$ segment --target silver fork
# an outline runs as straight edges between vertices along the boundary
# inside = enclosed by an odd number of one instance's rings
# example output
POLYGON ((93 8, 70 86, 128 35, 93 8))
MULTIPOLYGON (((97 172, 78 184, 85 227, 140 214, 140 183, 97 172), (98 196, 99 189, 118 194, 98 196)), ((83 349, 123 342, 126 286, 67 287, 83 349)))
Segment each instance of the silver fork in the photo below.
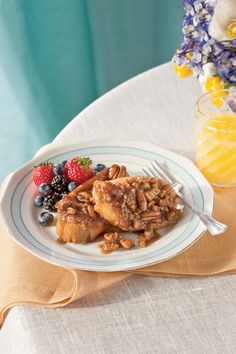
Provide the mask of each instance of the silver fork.
POLYGON ((155 161, 151 163, 152 168, 145 166, 147 167, 142 169, 145 174, 151 177, 156 177, 160 178, 164 180, 171 185, 174 190, 181 200, 191 208, 199 217, 201 221, 205 226, 207 230, 212 234, 210 235, 217 235, 221 234, 225 232, 228 226, 214 219, 202 211, 200 210, 187 199, 186 198, 180 191, 182 187, 181 183, 177 182, 168 172, 168 171, 155 160, 155 161))

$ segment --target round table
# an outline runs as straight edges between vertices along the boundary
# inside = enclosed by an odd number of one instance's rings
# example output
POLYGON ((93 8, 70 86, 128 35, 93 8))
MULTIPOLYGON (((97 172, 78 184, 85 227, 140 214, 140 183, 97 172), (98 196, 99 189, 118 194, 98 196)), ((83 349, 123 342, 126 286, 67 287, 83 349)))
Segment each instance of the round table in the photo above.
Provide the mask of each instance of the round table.
MULTIPOLYGON (((131 354, 144 353, 236 353, 235 311, 236 275, 226 276, 187 278, 163 278, 134 275, 117 285, 81 299, 64 308, 56 309, 46 309, 27 307, 16 307, 11 310, 0 333, 0 341, 1 353, 22 353, 26 354, 47 353, 127 353, 131 354)), ((191 78, 184 80, 178 79, 173 72, 171 63, 167 63, 144 73, 128 81, 101 97, 71 121, 55 139, 56 143, 69 143, 100 138, 119 138, 148 141, 191 158, 193 157, 193 121, 195 101, 200 92, 197 81, 191 78)))

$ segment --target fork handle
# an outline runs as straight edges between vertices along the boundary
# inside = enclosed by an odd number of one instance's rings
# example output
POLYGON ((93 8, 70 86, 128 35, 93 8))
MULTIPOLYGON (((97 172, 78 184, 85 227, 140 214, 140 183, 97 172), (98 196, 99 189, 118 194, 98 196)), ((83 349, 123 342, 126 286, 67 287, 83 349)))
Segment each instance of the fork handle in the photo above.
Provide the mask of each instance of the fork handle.
POLYGON ((214 236, 221 234, 225 232, 228 226, 222 223, 221 223, 200 210, 187 199, 184 196, 181 192, 175 189, 176 194, 178 195, 180 199, 190 207, 199 217, 201 221, 205 226, 208 231, 214 236))

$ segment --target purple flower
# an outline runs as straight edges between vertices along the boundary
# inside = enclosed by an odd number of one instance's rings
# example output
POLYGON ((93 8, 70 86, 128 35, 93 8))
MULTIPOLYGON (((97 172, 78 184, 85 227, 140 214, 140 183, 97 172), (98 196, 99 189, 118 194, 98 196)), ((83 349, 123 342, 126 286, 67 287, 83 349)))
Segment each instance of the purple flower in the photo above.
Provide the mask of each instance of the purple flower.
POLYGON ((236 47, 236 39, 234 39, 231 41, 231 45, 236 47))
POLYGON ((188 64, 190 69, 191 69, 194 75, 194 76, 198 77, 203 71, 202 69, 202 65, 200 64, 193 64, 192 62, 188 64))
POLYGON ((202 59, 202 57, 201 48, 200 48, 197 46, 195 46, 192 51, 191 63, 192 62, 194 64, 200 64, 202 59))
POLYGON ((193 5, 192 7, 191 4, 187 3, 184 4, 184 9, 186 16, 193 16, 195 12, 194 11, 193 5))
POLYGON ((182 30, 183 34, 187 37, 191 37, 193 32, 195 31, 195 29, 193 25, 192 24, 184 26, 182 30))
POLYGON ((235 53, 233 53, 227 50, 224 50, 215 60, 215 64, 219 74, 223 79, 230 82, 231 83, 236 83, 236 62, 235 53))
POLYGON ((203 8, 202 1, 200 0, 196 0, 193 5, 195 11, 198 12, 203 8))
POLYGON ((188 61, 185 55, 181 53, 176 53, 173 59, 173 60, 177 65, 182 66, 186 64, 187 64, 188 61))
POLYGON ((184 40, 180 48, 180 51, 177 52, 173 59, 176 64, 181 66, 187 64, 197 78, 202 72, 202 66, 208 63, 214 63, 218 71, 218 74, 225 80, 231 83, 236 83, 236 39, 218 42, 209 35, 209 26, 218 0, 183 0, 185 13, 183 20, 183 26, 182 31, 184 35, 184 40))
POLYGON ((202 47, 202 54, 208 56, 211 52, 212 54, 212 41, 211 39, 205 43, 202 47))
POLYGON ((209 40, 209 36, 207 32, 200 27, 199 26, 198 33, 198 40, 202 42, 207 42, 209 40))
POLYGON ((214 9, 217 3, 217 0, 205 0, 205 3, 207 7, 212 8, 214 9))
POLYGON ((191 49, 193 45, 193 41, 191 39, 187 38, 186 37, 184 41, 181 45, 181 50, 182 52, 186 52, 186 51, 191 49))

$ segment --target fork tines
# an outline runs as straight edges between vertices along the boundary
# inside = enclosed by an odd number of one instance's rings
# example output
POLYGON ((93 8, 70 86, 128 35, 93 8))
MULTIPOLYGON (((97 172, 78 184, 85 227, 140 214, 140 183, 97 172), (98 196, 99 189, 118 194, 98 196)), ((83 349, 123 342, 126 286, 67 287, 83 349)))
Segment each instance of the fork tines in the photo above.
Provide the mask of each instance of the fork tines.
POLYGON ((143 172, 147 175, 151 177, 160 178, 166 181, 167 183, 172 184, 173 182, 172 178, 170 176, 164 167, 161 165, 155 160, 152 162, 151 163, 151 167, 147 166, 144 168, 142 168, 143 172))

